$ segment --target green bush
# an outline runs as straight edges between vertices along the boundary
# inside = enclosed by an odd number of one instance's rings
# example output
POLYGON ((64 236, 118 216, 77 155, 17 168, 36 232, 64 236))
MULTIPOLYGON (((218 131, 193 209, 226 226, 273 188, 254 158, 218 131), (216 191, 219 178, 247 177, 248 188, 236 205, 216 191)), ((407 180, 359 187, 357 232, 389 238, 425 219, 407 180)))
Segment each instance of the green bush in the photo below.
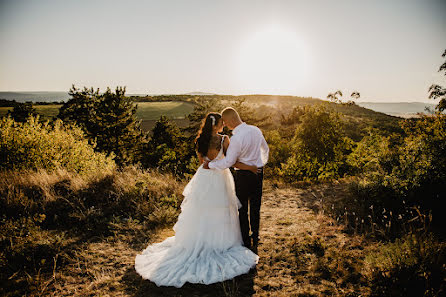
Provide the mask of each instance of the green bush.
POLYGON ((52 171, 58 168, 64 168, 68 170, 84 174, 92 173, 96 171, 107 170, 113 169, 115 165, 113 160, 113 156, 107 157, 103 154, 94 151, 94 144, 90 145, 83 132, 78 128, 74 126, 66 126, 59 120, 50 125, 48 121, 44 123, 39 123, 38 117, 29 117, 26 123, 19 123, 8 117, 0 119, 0 170, 17 170, 28 169, 35 170, 41 168, 52 171))
POLYGON ((265 177, 271 178, 279 175, 282 162, 285 163, 292 153, 292 147, 289 141, 280 134, 280 131, 276 130, 266 131, 264 134, 265 139, 267 142, 270 150, 269 155, 268 163, 266 167, 265 173, 265 177))
POLYGON ((395 157, 395 153, 392 147, 392 140, 390 136, 384 136, 375 130, 369 130, 368 135, 364 136, 357 144, 356 142, 351 153, 347 158, 347 162, 354 173, 360 174, 366 172, 371 173, 373 172, 383 174, 386 172, 391 171, 391 168, 395 165, 392 161, 395 157))
POLYGON ((326 180, 340 177, 349 171, 346 156, 351 152, 352 140, 344 136, 342 128, 342 123, 339 114, 333 112, 329 110, 322 105, 315 106, 306 106, 302 107, 303 111, 301 118, 302 122, 298 127, 293 138, 290 143, 291 147, 291 154, 287 160, 282 164, 279 172, 280 176, 290 181, 301 180, 326 180))
POLYGON ((438 114, 431 116, 423 116, 420 120, 414 121, 406 121, 403 126, 407 136, 404 140, 404 144, 400 147, 400 165, 394 173, 400 182, 403 189, 412 190, 422 187, 444 185, 446 182, 446 115, 442 114, 438 114))
POLYGON ((382 136, 374 132, 365 137, 358 143, 349 157, 348 161, 358 174, 363 176, 352 183, 349 197, 344 198, 342 205, 338 203, 332 212, 335 217, 342 216, 345 212, 353 213, 357 216, 351 222, 361 222, 354 229, 366 230, 381 236, 394 238, 418 229, 428 229, 436 233, 444 233, 444 227, 445 219, 441 208, 444 198, 444 186, 446 182, 446 115, 438 114, 405 121, 402 126, 406 134, 398 136, 382 136))
POLYGON ((445 258, 446 254, 446 245, 437 241, 431 234, 423 236, 418 236, 411 234, 392 242, 381 245, 378 250, 367 255, 365 260, 371 272, 371 280, 372 296, 443 296, 445 288, 444 280, 446 276, 445 258))

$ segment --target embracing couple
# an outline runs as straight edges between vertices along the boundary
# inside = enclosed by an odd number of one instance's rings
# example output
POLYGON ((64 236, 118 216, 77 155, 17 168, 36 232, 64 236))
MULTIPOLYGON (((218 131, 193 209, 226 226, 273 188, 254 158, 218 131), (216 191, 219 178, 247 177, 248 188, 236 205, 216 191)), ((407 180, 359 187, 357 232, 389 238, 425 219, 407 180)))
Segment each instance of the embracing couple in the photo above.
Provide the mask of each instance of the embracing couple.
POLYGON ((246 273, 258 263, 257 247, 259 240, 259 225, 263 178, 263 167, 268 160, 269 148, 259 128, 242 122, 238 113, 232 108, 226 108, 220 113, 209 113, 203 121, 195 143, 198 157, 201 165, 183 191, 184 199, 181 205, 181 212, 174 227, 175 235, 166 239, 162 242, 149 245, 135 260, 135 269, 144 278, 153 281, 156 285, 182 287, 186 282, 193 283, 209 284, 231 279, 238 275, 246 273), (231 139, 221 133, 225 125, 233 132, 231 139), (228 168, 234 167, 234 177, 228 168))

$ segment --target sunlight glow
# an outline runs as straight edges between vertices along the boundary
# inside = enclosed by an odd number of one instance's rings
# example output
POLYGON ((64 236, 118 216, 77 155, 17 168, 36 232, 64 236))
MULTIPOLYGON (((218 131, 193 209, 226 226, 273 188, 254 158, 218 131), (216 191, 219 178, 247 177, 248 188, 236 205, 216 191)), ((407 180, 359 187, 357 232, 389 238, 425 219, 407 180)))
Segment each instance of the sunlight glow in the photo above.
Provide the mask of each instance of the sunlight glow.
POLYGON ((241 89, 248 93, 291 94, 296 94, 302 89, 306 79, 309 61, 309 56, 304 43, 295 32, 289 31, 279 26, 271 26, 257 32, 247 39, 241 47, 239 58, 237 62, 239 79, 241 89))

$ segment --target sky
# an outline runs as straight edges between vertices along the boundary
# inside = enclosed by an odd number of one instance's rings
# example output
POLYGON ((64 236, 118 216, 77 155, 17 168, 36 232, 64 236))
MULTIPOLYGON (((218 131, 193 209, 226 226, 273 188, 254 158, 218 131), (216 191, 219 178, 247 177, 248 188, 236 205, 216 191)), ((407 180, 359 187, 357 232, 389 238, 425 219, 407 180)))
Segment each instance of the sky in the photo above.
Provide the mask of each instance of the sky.
POLYGON ((175 94, 193 92, 203 92, 223 94, 272 94, 322 98, 339 89, 346 99, 352 91, 360 91, 362 101, 391 102, 427 101, 429 86, 433 83, 446 84, 446 79, 437 70, 444 61, 441 55, 446 48, 446 0, 340 0, 334 1, 236 0, 182 0, 145 1, 81 0, 72 1, 52 0, 0 0, 0 91, 68 91, 72 84, 103 89, 107 87, 125 86, 128 94, 175 94))

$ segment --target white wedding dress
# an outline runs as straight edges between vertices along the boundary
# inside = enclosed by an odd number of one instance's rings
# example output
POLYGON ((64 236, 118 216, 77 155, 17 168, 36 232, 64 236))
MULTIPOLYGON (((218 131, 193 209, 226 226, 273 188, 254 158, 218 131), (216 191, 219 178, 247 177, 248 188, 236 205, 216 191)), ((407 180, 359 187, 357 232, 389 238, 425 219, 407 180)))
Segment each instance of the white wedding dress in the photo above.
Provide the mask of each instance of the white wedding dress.
MULTIPOLYGON (((209 284, 231 279, 238 275, 245 274, 258 263, 259 257, 249 249, 243 246, 238 215, 238 209, 241 205, 235 194, 235 187, 233 178, 229 169, 221 170, 213 170, 203 169, 201 165, 183 191, 184 199, 181 205, 181 212, 174 227, 175 235, 166 239, 162 242, 150 245, 140 254, 135 257, 135 270, 145 279, 149 279, 158 286, 174 286, 179 288, 187 282, 194 283, 209 284)), ((221 148, 216 158, 220 159, 224 157, 222 143, 221 148)))

